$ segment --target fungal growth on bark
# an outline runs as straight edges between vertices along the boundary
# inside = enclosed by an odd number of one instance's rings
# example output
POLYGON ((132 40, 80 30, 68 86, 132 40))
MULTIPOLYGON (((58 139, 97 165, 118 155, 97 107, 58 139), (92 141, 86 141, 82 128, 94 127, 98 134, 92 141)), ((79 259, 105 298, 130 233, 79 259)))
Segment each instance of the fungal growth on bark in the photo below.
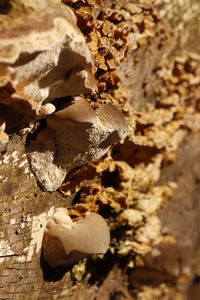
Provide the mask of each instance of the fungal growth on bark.
POLYGON ((42 0, 0 0, 0 299, 133 299, 137 300, 200 299, 199 295, 193 293, 197 288, 200 292, 200 224, 199 220, 200 206, 199 195, 200 189, 200 48, 198 41, 200 37, 200 0, 42 0), (111 240, 107 255, 91 255, 105 252, 111 240), (80 259, 90 255, 89 259, 80 259), (66 264, 67 268, 58 267, 66 264), (106 216, 105 222, 101 216, 106 216))
POLYGON ((110 147, 126 137, 128 133, 128 128, 123 114, 110 104, 105 105, 95 111, 88 102, 80 97, 75 97, 74 101, 67 107, 47 117, 47 127, 39 133, 35 141, 32 141, 28 150, 28 155, 31 167, 41 187, 48 191, 54 191, 61 185, 64 180, 67 173, 74 168, 96 160, 103 156, 107 152, 110 147))
POLYGON ((69 95, 78 95, 82 93, 90 93, 95 91, 96 85, 94 77, 92 73, 93 62, 93 58, 86 43, 85 38, 77 26, 76 21, 76 17, 71 9, 67 6, 60 3, 48 0, 41 1, 23 0, 15 1, 9 1, 7 13, 2 15, 0 19, 0 66, 1 70, 0 77, 0 110, 4 112, 5 117, 9 120, 11 128, 15 125, 27 126, 36 114, 40 114, 40 108, 44 101, 47 103, 53 99, 69 95), (14 117, 18 114, 18 118, 14 117))
POLYGON ((43 257, 46 262, 52 267, 56 267, 62 265, 67 265, 71 264, 80 259, 94 254, 105 254, 108 249, 110 241, 110 234, 109 229, 105 221, 99 214, 95 213, 90 213, 86 214, 85 218, 74 223, 70 217, 69 217, 67 209, 62 208, 58 208, 54 214, 47 222, 43 240, 43 257))

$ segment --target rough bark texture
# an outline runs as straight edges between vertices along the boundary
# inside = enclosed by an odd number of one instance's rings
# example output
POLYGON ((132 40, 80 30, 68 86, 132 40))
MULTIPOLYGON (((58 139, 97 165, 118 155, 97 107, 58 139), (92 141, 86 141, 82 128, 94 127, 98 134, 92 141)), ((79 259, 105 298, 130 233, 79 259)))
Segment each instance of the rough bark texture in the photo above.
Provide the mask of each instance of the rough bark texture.
POLYGON ((153 3, 142 1, 107 1, 79 0, 33 1, 0 1, 0 285, 0 299, 136 299, 140 300, 171 299, 200 299, 200 249, 200 224, 198 215, 200 211, 200 89, 199 23, 200 5, 197 0, 171 1, 157 0, 153 3), (54 192, 42 191, 30 167, 27 155, 28 146, 46 126, 46 116, 62 109, 71 101, 71 96, 80 95, 96 110, 106 103, 111 103, 125 116, 130 133, 123 143, 115 145, 102 157, 98 160, 76 168, 69 173, 60 188, 54 192), (68 267, 51 268, 44 262, 42 252, 42 241, 47 220, 58 207, 67 207, 72 219, 77 220, 88 212, 98 212, 104 217, 110 228, 111 236, 110 248, 104 256, 90 257, 68 267), (97 85, 95 92, 94 77, 97 85))

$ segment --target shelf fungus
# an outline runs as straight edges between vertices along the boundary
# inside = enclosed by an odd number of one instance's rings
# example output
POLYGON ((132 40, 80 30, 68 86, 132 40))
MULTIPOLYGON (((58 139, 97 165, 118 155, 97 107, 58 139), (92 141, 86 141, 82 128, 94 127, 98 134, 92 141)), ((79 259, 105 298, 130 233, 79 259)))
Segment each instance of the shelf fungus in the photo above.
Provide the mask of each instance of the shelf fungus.
POLYGON ((110 104, 107 104, 96 110, 95 111, 87 101, 80 97, 75 97, 73 101, 65 108, 47 117, 47 127, 40 132, 35 140, 31 141, 28 151, 28 156, 32 170, 36 177, 40 185, 44 190, 53 191, 60 187, 68 172, 74 168, 96 160, 103 156, 109 149, 110 147, 126 137, 128 133, 128 128, 123 114, 110 104))
POLYGON ((73 263, 77 261, 82 258, 95 254, 105 254, 108 249, 110 241, 110 234, 108 226, 104 219, 100 215, 96 213, 87 213, 84 219, 75 222, 69 217, 67 209, 63 208, 58 208, 52 217, 51 216, 47 222, 43 240, 43 257, 46 262, 52 267, 56 267, 61 265, 65 266, 73 263))
POLYGON ((14 101, 23 105, 24 101, 33 110, 38 112, 43 102, 47 103, 53 99, 70 95, 78 95, 82 93, 89 93, 95 91, 96 85, 94 77, 91 71, 94 64, 93 58, 87 45, 84 36, 79 29, 76 23, 76 17, 72 10, 58 1, 48 0, 39 1, 35 0, 18 0, 16 6, 16 1, 9 0, 9 10, 0 16, 0 62, 1 66, 0 83, 0 87, 9 87, 9 97, 7 96, 5 105, 10 105, 14 101))

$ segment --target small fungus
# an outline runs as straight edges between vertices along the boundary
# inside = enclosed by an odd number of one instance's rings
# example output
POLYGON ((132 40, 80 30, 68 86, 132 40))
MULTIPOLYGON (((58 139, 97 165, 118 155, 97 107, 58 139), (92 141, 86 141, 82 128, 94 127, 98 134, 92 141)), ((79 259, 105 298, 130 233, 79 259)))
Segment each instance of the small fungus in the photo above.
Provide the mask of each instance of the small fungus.
POLYGON ((50 103, 46 103, 48 104, 43 105, 38 109, 37 113, 39 116, 39 118, 41 118, 45 116, 49 115, 55 112, 55 108, 56 109, 54 105, 50 103))
POLYGON ((90 255, 97 254, 105 254, 108 249, 110 241, 110 234, 108 226, 104 219, 100 215, 96 213, 87 213, 84 219, 76 222, 73 222, 71 218, 69 217, 67 209, 63 208, 59 208, 55 211, 54 215, 49 218, 47 222, 43 240, 43 258, 51 267, 64 266, 71 264, 81 259, 90 255))
POLYGON ((5 119, 4 118, 0 116, 0 131, 5 131, 6 127, 5 119))
POLYGON ((0 151, 3 151, 6 147, 7 144, 9 140, 9 136, 4 132, 6 128, 6 124, 4 118, 0 116, 0 151))
POLYGON ((9 140, 9 136, 5 133, 6 132, 0 131, 0 151, 6 150, 5 149, 7 144, 9 140))

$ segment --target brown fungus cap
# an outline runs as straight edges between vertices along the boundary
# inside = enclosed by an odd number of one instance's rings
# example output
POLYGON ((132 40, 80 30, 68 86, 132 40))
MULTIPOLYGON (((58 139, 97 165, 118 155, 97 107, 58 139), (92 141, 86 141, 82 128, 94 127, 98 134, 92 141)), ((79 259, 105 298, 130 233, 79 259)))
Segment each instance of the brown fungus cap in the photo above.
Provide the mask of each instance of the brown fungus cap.
POLYGON ((75 97, 72 103, 65 108, 47 117, 47 128, 40 132, 36 140, 31 142, 28 155, 32 170, 36 176, 40 185, 44 190, 53 191, 59 188, 68 172, 75 168, 94 161, 100 158, 114 145, 126 137, 128 133, 128 128, 123 114, 110 104, 106 105, 99 109, 94 110, 87 101, 79 97, 75 97))
POLYGON ((86 214, 85 218, 74 223, 69 216, 67 209, 63 208, 58 208, 52 217, 51 216, 47 222, 43 242, 43 257, 46 262, 52 267, 56 267, 60 265, 68 265, 73 263, 76 261, 89 255, 98 254, 105 254, 108 249, 110 241, 110 234, 109 229, 106 222, 99 214, 95 213, 90 213, 86 214))
POLYGON ((77 122, 85 122, 92 123, 96 121, 96 116, 94 111, 90 104, 86 102, 83 98, 79 97, 76 97, 72 103, 70 103, 70 105, 63 109, 50 116, 47 118, 47 122, 50 127, 54 127, 56 126, 56 122, 61 122, 65 120, 69 120, 77 122))

